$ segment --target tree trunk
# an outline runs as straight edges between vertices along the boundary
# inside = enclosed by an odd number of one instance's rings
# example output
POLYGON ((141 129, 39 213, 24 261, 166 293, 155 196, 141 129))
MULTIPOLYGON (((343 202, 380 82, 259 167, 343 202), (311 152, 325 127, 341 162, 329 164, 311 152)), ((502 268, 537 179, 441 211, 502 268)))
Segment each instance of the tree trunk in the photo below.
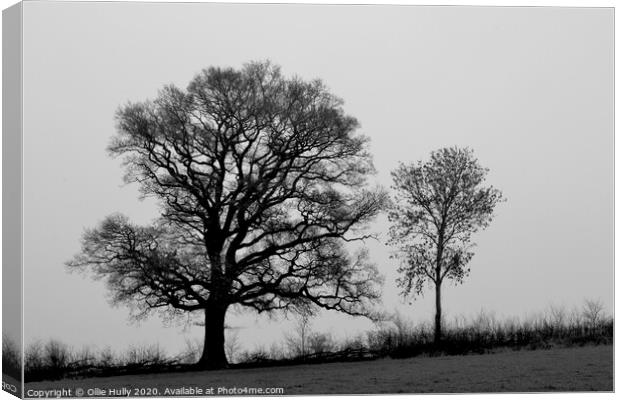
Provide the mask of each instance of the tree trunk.
POLYGON ((198 362, 198 366, 205 369, 218 369, 226 367, 228 365, 225 352, 225 315, 228 307, 224 305, 215 304, 208 306, 205 310, 205 333, 203 351, 201 358, 198 362))
POLYGON ((442 276, 441 278, 443 260, 444 244, 445 218, 442 221, 439 231, 439 235, 435 271, 435 277, 434 281, 435 285, 435 297, 436 309, 435 320, 434 343, 435 347, 439 347, 441 340, 442 331, 441 330, 442 315, 441 304, 441 292, 442 276))
POLYGON ((441 283, 437 281, 435 285, 436 305, 435 323, 434 338, 434 343, 436 346, 440 344, 441 340, 441 328, 442 330, 441 324, 442 320, 441 299, 441 283))

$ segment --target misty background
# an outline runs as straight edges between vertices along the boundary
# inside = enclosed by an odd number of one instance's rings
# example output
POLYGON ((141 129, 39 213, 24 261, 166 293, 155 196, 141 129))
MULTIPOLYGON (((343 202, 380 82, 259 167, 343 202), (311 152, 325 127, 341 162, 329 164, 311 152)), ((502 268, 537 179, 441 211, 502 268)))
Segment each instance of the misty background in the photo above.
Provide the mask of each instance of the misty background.
MULTIPOLYGON (((159 216, 157 204, 151 200, 140 201, 136 185, 123 185, 120 161, 109 157, 105 149, 115 132, 113 116, 120 104, 153 98, 162 85, 172 83, 183 88, 198 71, 211 65, 239 67, 246 61, 268 59, 281 66, 285 75, 322 79, 332 92, 345 100, 344 111, 360 120, 362 134, 369 136, 377 174, 373 181, 389 187, 396 162, 426 159, 431 150, 454 145, 471 147, 482 165, 490 169, 488 182, 502 190, 508 201, 497 206, 495 219, 488 229, 475 235, 476 248, 470 275, 462 286, 444 285, 443 304, 447 320, 459 315, 473 316, 483 309, 502 316, 526 317, 551 305, 581 306, 585 298, 600 299, 610 314, 613 310, 613 9, 563 8, 267 5, 132 3, 62 3, 24 2, 24 281, 25 343, 56 338, 74 346, 93 345, 121 350, 129 345, 158 343, 172 355, 185 348, 185 338, 202 337, 203 327, 166 322, 157 317, 131 324, 127 307, 110 308, 103 283, 67 271, 63 264, 79 250, 82 233, 113 212, 122 212, 141 225, 159 216)), ((383 307, 388 311, 398 310, 413 321, 430 321, 434 312, 432 290, 411 304, 401 299, 395 283, 398 261, 388 258, 392 250, 386 246, 387 218, 382 215, 370 228, 381 240, 366 242, 371 257, 385 276, 383 307)), ((227 324, 237 329, 243 350, 279 341, 292 324, 280 317, 259 316, 250 311, 228 315, 227 324)), ((314 330, 332 332, 336 338, 354 335, 374 326, 369 321, 329 312, 314 320, 314 330)))

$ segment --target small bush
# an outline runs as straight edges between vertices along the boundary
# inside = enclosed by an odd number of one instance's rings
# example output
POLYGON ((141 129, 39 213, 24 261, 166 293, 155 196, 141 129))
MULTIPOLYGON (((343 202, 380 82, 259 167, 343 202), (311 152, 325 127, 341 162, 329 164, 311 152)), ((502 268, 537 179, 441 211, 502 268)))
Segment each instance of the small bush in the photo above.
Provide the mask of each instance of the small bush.
POLYGON ((337 347, 331 335, 326 333, 311 333, 308 339, 308 350, 310 354, 316 353, 320 353, 331 352, 337 347))
POLYGON ((247 351, 243 352, 240 356, 240 364, 253 364, 266 362, 274 360, 270 354, 264 347, 260 346, 255 349, 255 350, 251 351, 247 351))
POLYGON ((25 348, 25 378, 26 382, 46 380, 57 380, 71 377, 104 376, 155 370, 177 364, 177 360, 169 360, 158 345, 146 346, 131 346, 121 355, 115 354, 109 346, 100 351, 88 347, 84 347, 78 351, 74 351, 67 345, 57 340, 51 340, 45 343, 38 341, 32 343, 25 348))
POLYGON ((56 370, 63 370, 69 364, 70 356, 69 349, 67 345, 56 340, 51 340, 44 346, 43 353, 43 361, 46 367, 56 370))
POLYGON ((127 350, 124 362, 125 365, 130 366, 157 365, 165 362, 166 358, 165 353, 160 349, 159 345, 153 345, 149 346, 132 346, 127 350))
POLYGON ((110 368, 116 365, 117 361, 113 352, 111 348, 109 346, 105 348, 99 353, 98 363, 96 359, 94 364, 98 364, 103 368, 110 368))

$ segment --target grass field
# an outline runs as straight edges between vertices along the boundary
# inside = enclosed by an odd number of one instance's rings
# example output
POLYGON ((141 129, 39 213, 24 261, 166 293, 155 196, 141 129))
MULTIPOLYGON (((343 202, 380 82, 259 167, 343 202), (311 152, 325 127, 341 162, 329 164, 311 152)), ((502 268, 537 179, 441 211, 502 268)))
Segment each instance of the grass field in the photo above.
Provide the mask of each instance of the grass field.
POLYGON ((380 360, 293 366, 127 376, 26 383, 26 389, 78 388, 126 388, 130 390, 144 388, 157 388, 156 395, 163 396, 166 389, 179 389, 183 387, 215 388, 215 394, 219 387, 233 388, 246 387, 283 387, 285 395, 306 394, 388 393, 521 392, 568 391, 613 391, 613 346, 606 345, 527 351, 515 351, 509 350, 493 354, 437 357, 420 357, 405 359, 384 359, 380 360))

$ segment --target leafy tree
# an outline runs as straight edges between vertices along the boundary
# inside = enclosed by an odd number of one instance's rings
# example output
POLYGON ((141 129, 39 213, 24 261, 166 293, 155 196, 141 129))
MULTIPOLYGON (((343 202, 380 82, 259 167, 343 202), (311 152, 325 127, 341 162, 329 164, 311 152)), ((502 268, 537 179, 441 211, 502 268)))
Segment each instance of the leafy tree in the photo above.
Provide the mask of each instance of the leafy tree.
POLYGON ((390 243, 398 248, 397 255, 402 261, 399 270, 401 277, 398 281, 404 295, 420 295, 428 282, 435 288, 436 306, 434 340, 439 344, 441 337, 441 287, 445 278, 461 283, 470 271, 468 264, 473 255, 471 238, 473 233, 488 226, 492 220, 494 209, 497 203, 503 200, 501 192, 491 186, 485 186, 484 182, 488 170, 480 166, 471 149, 451 147, 432 152, 429 161, 406 165, 401 163, 392 175, 396 198, 389 213, 390 227, 390 243))
POLYGON ((230 306, 237 305, 261 312, 311 306, 340 311, 352 315, 365 315, 378 296, 379 275, 362 252, 350 255, 343 243, 368 237, 359 230, 381 210, 387 200, 384 191, 365 189, 368 175, 374 172, 365 137, 355 134, 359 122, 343 112, 343 101, 331 94, 322 82, 283 77, 279 68, 267 62, 254 62, 239 69, 210 67, 196 76, 185 90, 166 85, 155 100, 128 104, 117 111, 118 134, 109 146, 110 155, 123 157, 126 170, 125 182, 138 184, 144 196, 153 196, 161 202, 161 217, 149 226, 137 226, 121 215, 108 216, 98 227, 84 233, 81 252, 67 265, 92 272, 105 280, 115 302, 134 304, 140 316, 154 309, 185 312, 202 311, 205 319, 205 345, 199 364, 208 369, 227 365, 224 342, 224 318, 230 306))

